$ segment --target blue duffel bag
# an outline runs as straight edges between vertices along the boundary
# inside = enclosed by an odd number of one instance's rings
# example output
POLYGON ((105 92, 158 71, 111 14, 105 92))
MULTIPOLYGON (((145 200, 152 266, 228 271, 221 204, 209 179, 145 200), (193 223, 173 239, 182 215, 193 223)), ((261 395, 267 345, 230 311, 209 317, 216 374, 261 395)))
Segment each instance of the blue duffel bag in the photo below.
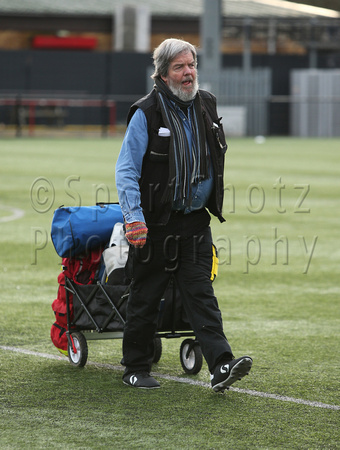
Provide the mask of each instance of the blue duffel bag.
POLYGON ((93 249, 106 244, 109 242, 114 225, 119 222, 123 222, 123 215, 119 204, 98 204, 94 206, 62 207, 55 210, 52 222, 51 231, 51 238, 56 251, 59 256, 68 258, 87 253, 93 249))

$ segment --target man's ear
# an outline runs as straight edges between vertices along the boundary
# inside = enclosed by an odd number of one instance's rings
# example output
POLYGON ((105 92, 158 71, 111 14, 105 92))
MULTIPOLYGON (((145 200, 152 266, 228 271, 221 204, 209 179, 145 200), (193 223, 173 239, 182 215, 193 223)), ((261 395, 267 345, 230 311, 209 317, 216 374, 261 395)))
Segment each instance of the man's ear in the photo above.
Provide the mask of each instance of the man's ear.
POLYGON ((167 85, 167 77, 161 76, 161 78, 167 85))

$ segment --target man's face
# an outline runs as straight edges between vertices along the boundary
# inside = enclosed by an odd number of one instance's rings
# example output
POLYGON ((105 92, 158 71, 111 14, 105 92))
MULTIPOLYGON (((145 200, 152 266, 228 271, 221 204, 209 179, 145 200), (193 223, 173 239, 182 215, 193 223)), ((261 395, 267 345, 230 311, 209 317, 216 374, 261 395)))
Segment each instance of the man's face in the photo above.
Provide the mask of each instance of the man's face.
POLYGON ((176 56, 170 63, 168 73, 166 77, 162 77, 163 80, 174 94, 183 101, 190 101, 195 97, 198 90, 197 71, 195 61, 191 52, 183 52, 176 56))

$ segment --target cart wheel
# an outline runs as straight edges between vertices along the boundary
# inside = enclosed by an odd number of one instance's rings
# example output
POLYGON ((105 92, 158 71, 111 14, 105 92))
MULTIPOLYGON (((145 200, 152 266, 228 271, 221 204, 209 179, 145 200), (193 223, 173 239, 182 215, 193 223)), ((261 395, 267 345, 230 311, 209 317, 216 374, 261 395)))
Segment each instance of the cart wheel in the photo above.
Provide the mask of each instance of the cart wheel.
POLYGON ((69 360, 71 364, 78 367, 82 367, 86 364, 88 356, 88 348, 86 339, 81 332, 73 332, 71 335, 72 341, 73 339, 74 349, 70 343, 68 345, 68 354, 69 360))
POLYGON ((182 367, 187 374, 197 374, 201 370, 203 361, 202 353, 200 345, 195 340, 191 339, 185 339, 182 343, 180 349, 180 359, 182 367))
POLYGON ((161 338, 154 338, 153 342, 154 344, 154 350, 153 363, 158 363, 161 357, 162 353, 162 343, 161 338))

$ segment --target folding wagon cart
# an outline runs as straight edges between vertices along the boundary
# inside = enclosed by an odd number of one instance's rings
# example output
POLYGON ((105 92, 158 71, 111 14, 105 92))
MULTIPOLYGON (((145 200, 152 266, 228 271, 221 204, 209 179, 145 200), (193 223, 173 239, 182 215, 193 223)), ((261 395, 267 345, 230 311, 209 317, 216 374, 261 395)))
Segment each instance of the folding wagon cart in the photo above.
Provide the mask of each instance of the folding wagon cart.
MULTIPOLYGON (((51 337, 54 344, 61 352, 68 356, 70 362, 73 366, 82 367, 86 364, 88 356, 88 341, 106 339, 122 339, 126 315, 126 305, 129 294, 129 282, 125 277, 125 267, 128 249, 128 244, 123 233, 123 217, 118 204, 99 204, 89 207, 62 207, 57 209, 54 214, 51 233, 52 241, 59 256, 63 258, 63 270, 58 279, 59 283, 58 298, 51 304, 57 318, 51 329, 51 337)), ((154 364, 160 360, 162 352, 162 338, 185 338, 180 345, 180 360, 183 370, 189 374, 196 374, 201 370, 203 361, 202 352, 184 312, 178 291, 172 278, 160 302, 160 306, 157 331, 154 338, 154 364)))

